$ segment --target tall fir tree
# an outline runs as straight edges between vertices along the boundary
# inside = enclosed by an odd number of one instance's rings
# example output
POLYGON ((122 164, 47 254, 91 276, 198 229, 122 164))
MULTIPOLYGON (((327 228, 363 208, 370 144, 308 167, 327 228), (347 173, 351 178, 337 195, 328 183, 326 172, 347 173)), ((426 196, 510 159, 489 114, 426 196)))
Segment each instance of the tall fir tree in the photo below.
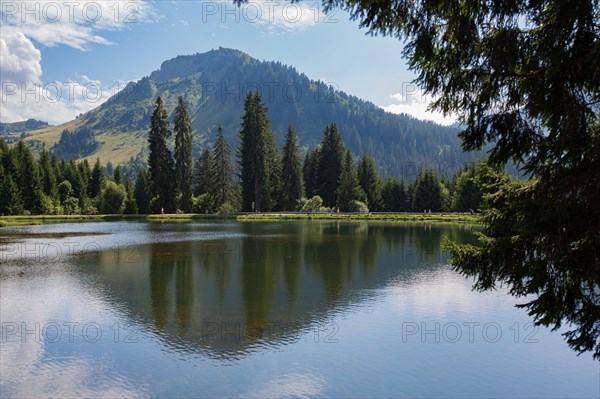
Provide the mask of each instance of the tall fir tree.
POLYGON ((237 154, 239 160, 242 195, 242 210, 247 211, 269 211, 273 205, 272 190, 272 174, 274 163, 274 139, 270 129, 270 124, 266 115, 267 109, 262 103, 262 98, 258 91, 255 93, 249 92, 244 102, 244 114, 242 118, 242 128, 239 135, 240 143, 237 154))
POLYGON ((155 207, 154 211, 161 212, 171 213, 175 211, 175 186, 173 158, 167 144, 167 140, 171 133, 167 122, 168 114, 164 108, 162 98, 159 96, 156 101, 154 109, 151 118, 151 126, 149 134, 149 157, 148 162, 150 174, 151 186, 155 207))
POLYGON ((149 179, 149 172, 145 169, 139 170, 139 172, 135 182, 134 191, 134 198, 135 198, 139 214, 146 214, 150 213, 150 203, 152 196, 149 179))
POLYGON ((114 169, 113 176, 113 181, 118 185, 122 183, 121 168, 120 164, 114 169))
POLYGON ((43 194, 41 178, 39 168, 30 150, 23 141, 19 141, 16 148, 16 152, 18 165, 18 185, 20 189, 24 207, 24 209, 34 214, 40 214, 43 210, 43 194))
POLYGON ((413 210, 420 211, 420 210, 438 212, 442 210, 442 193, 439 178, 430 170, 426 170, 420 172, 415 184, 413 198, 413 210))
POLYGON ((229 146, 224 136, 222 127, 219 124, 217 131, 217 137, 213 149, 211 167, 211 181, 209 193, 213 202, 214 209, 218 209, 226 203, 231 201, 233 177, 233 166, 231 163, 231 154, 229 146))
POLYGON ((24 209, 23 203, 20 192, 12 177, 12 175, 8 174, 0 182, 0 215, 19 215, 23 213, 24 209))
POLYGON ((354 162, 350 150, 347 150, 343 159, 336 192, 337 201, 337 205, 341 211, 348 212, 353 210, 351 205, 352 201, 365 201, 365 194, 360 186, 354 162))
POLYGON ((311 151, 307 152, 303 165, 303 174, 305 185, 306 197, 311 198, 318 194, 318 167, 320 155, 320 147, 316 147, 311 151))
POLYGON ((175 159, 176 181, 176 187, 179 198, 179 208, 188 214, 192 209, 192 181, 193 169, 192 146, 192 123, 188 111, 187 105, 182 96, 179 97, 174 119, 175 143, 175 159))
POLYGON ((302 167, 300 161, 297 135, 293 127, 289 124, 283 148, 281 182, 281 192, 282 196, 281 201, 282 209, 288 211, 293 211, 297 204, 297 200, 304 197, 304 183, 302 167))
POLYGON ((212 158, 211 151, 206 147, 200 154, 194 166, 193 183, 193 193, 195 196, 199 196, 208 192, 210 187, 211 177, 211 162, 212 158))
POLYGON ((39 161, 42 181, 42 185, 44 193, 54 202, 58 201, 57 183, 56 172, 54 166, 52 165, 49 153, 44 149, 41 154, 39 161))
POLYGON ((480 206, 482 199, 482 194, 476 181, 477 170, 475 165, 471 163, 465 167, 463 171, 458 174, 456 181, 456 197, 453 206, 453 210, 461 212, 477 211, 480 206))
POLYGON ((379 211, 381 208, 381 184, 379 176, 376 169, 375 163, 373 158, 363 154, 358 166, 358 177, 360 185, 366 196, 368 208, 372 211, 379 211))
POLYGON ((104 174, 104 170, 100 163, 100 159, 98 157, 92 169, 90 181, 88 188, 88 196, 91 198, 97 198, 101 191, 103 182, 105 177, 104 174))
POLYGON ((325 127, 323 138, 320 149, 320 154, 317 171, 317 181, 318 187, 317 192, 321 197, 325 206, 336 206, 336 192, 341 169, 341 165, 344 157, 345 149, 341 136, 335 123, 329 125, 325 127))

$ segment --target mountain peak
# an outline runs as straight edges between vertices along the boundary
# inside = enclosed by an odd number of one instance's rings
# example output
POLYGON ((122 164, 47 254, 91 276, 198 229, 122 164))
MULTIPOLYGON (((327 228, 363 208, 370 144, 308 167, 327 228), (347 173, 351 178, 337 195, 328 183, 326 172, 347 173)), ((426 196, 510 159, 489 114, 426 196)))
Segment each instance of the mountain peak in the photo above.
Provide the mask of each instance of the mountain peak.
POLYGON ((178 96, 183 96, 188 105, 193 131, 193 150, 196 155, 214 141, 217 126, 221 125, 231 147, 236 148, 245 98, 249 90, 261 92, 273 133, 278 143, 282 143, 289 124, 294 125, 303 152, 320 143, 325 126, 335 121, 347 147, 356 155, 365 153, 375 157, 382 174, 411 177, 421 164, 435 169, 444 174, 451 172, 466 161, 480 156, 462 152, 456 129, 421 121, 405 115, 391 114, 371 103, 345 93, 323 82, 311 79, 294 68, 278 62, 260 61, 241 51, 222 47, 203 53, 178 56, 162 63, 160 68, 127 88, 81 118, 54 129, 52 134, 46 134, 38 139, 53 137, 55 141, 45 140, 49 149, 60 136, 62 130, 90 129, 98 145, 94 152, 86 156, 93 161, 98 156, 104 161, 125 162, 138 156, 147 145, 147 135, 153 107, 157 96, 161 96, 172 121, 178 96))
POLYGON ((258 62, 258 60, 239 50, 220 47, 217 49, 213 49, 204 53, 198 53, 191 55, 179 55, 162 63, 160 69, 155 71, 150 75, 150 79, 157 82, 164 82, 174 78, 183 77, 199 72, 214 68, 225 68, 234 63, 243 63, 258 62))

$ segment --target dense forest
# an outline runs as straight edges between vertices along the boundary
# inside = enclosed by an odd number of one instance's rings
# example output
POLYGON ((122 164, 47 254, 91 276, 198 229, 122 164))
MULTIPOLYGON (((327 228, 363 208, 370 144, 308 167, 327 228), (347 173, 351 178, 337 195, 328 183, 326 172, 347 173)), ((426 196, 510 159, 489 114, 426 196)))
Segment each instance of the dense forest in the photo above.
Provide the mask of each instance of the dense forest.
POLYGON ((392 177, 380 178, 373 157, 363 154, 358 159, 346 145, 336 124, 325 125, 321 141, 302 158, 299 151, 298 138, 293 126, 289 124, 281 151, 275 139, 261 94, 250 92, 244 100, 244 113, 236 151, 231 150, 223 128, 219 126, 215 143, 192 160, 192 126, 186 102, 179 97, 173 132, 169 127, 168 115, 160 97, 156 101, 150 123, 148 167, 134 173, 133 169, 109 164, 103 167, 98 159, 92 167, 86 160, 78 162, 58 158, 57 152, 43 151, 38 160, 22 141, 11 147, 0 140, 0 213, 7 215, 36 214, 134 214, 183 212, 187 213, 292 211, 315 212, 341 211, 346 212, 403 212, 476 211, 482 199, 476 177, 480 164, 468 163, 451 177, 446 178, 427 168, 419 169, 414 179, 409 181, 392 177), (175 148, 168 144, 174 134, 175 148))

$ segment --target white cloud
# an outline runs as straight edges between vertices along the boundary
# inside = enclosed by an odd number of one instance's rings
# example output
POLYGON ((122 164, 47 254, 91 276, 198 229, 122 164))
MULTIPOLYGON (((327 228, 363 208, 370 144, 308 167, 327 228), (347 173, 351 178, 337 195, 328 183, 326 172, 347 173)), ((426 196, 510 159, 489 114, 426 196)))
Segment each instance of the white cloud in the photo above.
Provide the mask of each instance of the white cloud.
POLYGON ((0 122, 13 122, 31 118, 39 119, 56 124, 63 123, 98 106, 118 91, 119 87, 104 87, 101 82, 91 79, 84 75, 64 82, 42 82, 41 52, 31 40, 49 47, 62 45, 85 51, 90 50, 92 45, 109 45, 113 43, 101 36, 102 32, 134 28, 136 24, 155 21, 159 18, 151 4, 140 0, 58 2, 44 0, 33 2, 1 2, 0 17, 2 24, 2 34, 0 41, 0 122))
POLYGON ((310 3, 305 2, 291 3, 286 0, 277 1, 265 0, 252 0, 238 7, 232 4, 230 0, 214 2, 201 2, 202 23, 215 22, 222 27, 232 23, 243 23, 253 25, 263 30, 267 35, 277 35, 285 32, 301 30, 325 22, 325 16, 318 2, 310 3))
POLYGON ((41 53, 26 36, 19 32, 14 33, 3 33, 0 39, 0 69, 2 72, 0 75, 0 81, 15 82, 19 83, 28 82, 39 82, 42 74, 41 61, 41 53))
POLYGON ((98 80, 93 80, 84 75, 62 82, 24 82, 16 85, 11 82, 3 82, 1 86, 5 89, 1 91, 0 113, 2 122, 14 122, 33 118, 46 121, 52 124, 60 124, 76 118, 77 116, 97 107, 126 86, 122 81, 109 87, 98 80))
POLYGON ((83 50, 89 50, 91 44, 98 44, 107 45, 112 43, 101 36, 98 32, 133 28, 136 24, 156 21, 158 17, 152 5, 140 0, 96 1, 59 2, 44 0, 29 3, 23 2, 6 2, 2 4, 3 35, 20 32, 46 46, 64 45, 83 50))
POLYGON ((456 123, 456 117, 451 115, 444 116, 441 112, 427 110, 433 99, 424 94, 424 92, 413 84, 408 84, 403 87, 403 92, 393 94, 389 97, 395 102, 385 106, 381 106, 385 111, 397 114, 406 114, 419 119, 432 121, 442 125, 451 125, 456 123))

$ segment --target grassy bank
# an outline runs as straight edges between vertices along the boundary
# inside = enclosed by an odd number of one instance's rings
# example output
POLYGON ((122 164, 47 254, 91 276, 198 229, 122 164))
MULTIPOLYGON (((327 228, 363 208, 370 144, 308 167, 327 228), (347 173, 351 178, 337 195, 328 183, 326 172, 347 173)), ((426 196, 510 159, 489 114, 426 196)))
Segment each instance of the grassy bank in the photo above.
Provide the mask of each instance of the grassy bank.
POLYGON ((368 214, 324 213, 313 214, 297 213, 242 213, 237 214, 220 215, 212 214, 173 214, 141 215, 45 215, 23 216, 6 216, 0 217, 0 227, 43 224, 48 223, 58 223, 126 220, 151 221, 182 221, 226 219, 244 221, 308 220, 368 221, 424 223, 477 223, 477 215, 461 213, 434 213, 430 214, 412 213, 372 213, 368 214))
POLYGON ((436 223, 477 223, 477 215, 473 215, 464 213, 434 213, 430 214, 412 213, 371 213, 367 214, 349 213, 330 213, 316 214, 294 213, 267 213, 265 214, 246 214, 237 216, 238 220, 248 221, 285 220, 330 220, 349 221, 374 221, 397 222, 408 222, 413 223, 417 222, 436 223))

